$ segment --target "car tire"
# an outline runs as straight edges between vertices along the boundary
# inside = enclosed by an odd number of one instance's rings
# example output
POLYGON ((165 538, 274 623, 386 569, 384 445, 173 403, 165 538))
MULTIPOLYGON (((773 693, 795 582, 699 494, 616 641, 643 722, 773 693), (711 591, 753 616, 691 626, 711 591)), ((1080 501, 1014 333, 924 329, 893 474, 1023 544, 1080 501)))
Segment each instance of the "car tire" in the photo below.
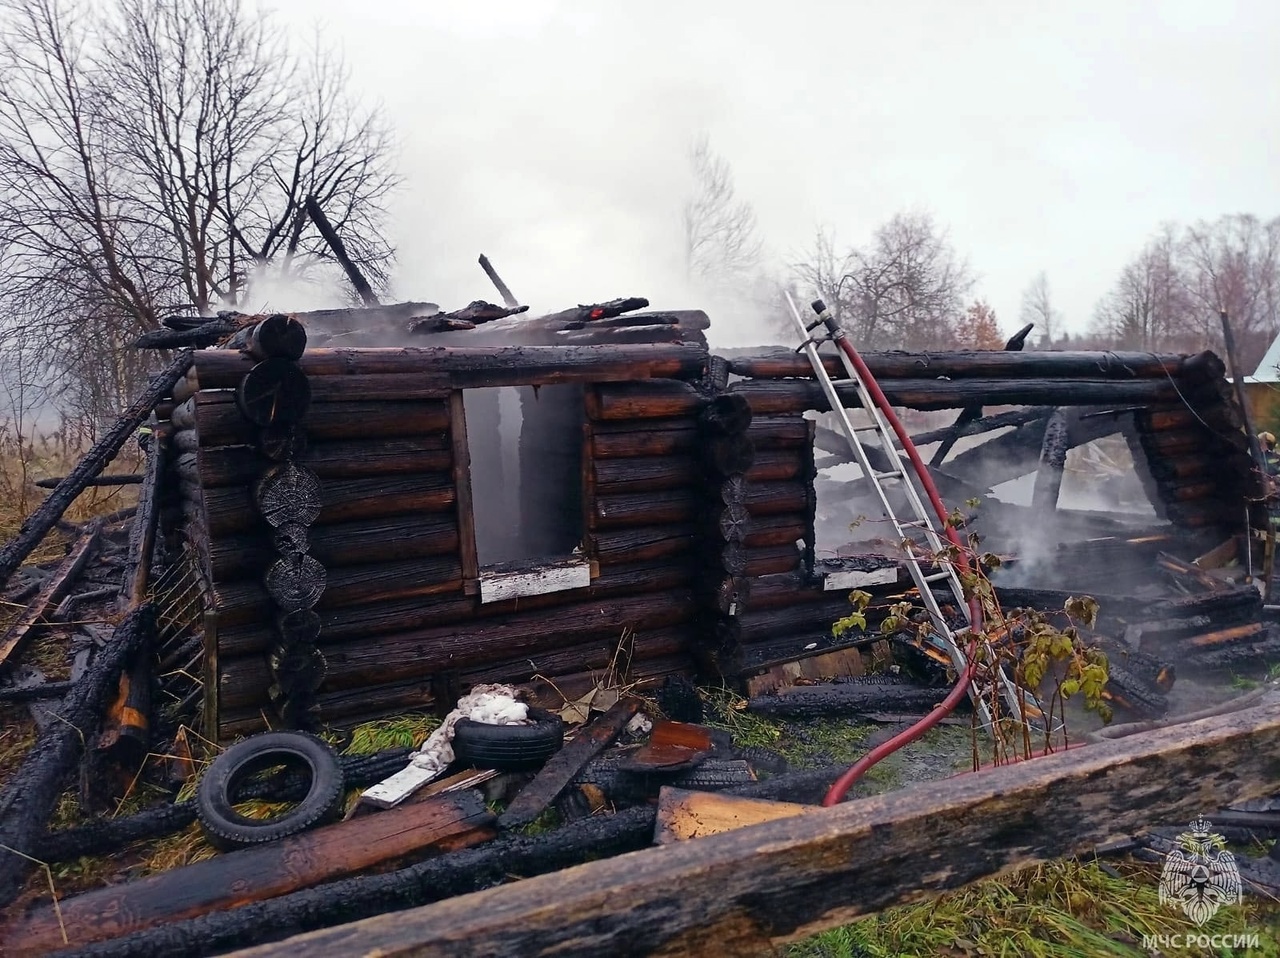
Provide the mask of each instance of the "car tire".
POLYGON ((527 714, 535 721, 529 725, 500 725, 477 722, 469 719, 460 719, 454 726, 453 749, 457 761, 480 768, 490 768, 503 771, 525 771, 539 768, 564 745, 564 722, 560 716, 542 709, 530 707, 527 714))
POLYGON ((345 788, 344 775, 336 754, 324 741, 308 733, 278 731, 258 734, 234 744, 212 762, 200 780, 196 796, 197 816, 207 840, 218 849, 226 850, 262 844, 293 835, 333 819, 342 808, 345 788), (250 818, 239 813, 234 806, 240 799, 241 788, 255 775, 278 766, 302 772, 308 780, 307 791, 302 800, 282 814, 268 819, 250 818))

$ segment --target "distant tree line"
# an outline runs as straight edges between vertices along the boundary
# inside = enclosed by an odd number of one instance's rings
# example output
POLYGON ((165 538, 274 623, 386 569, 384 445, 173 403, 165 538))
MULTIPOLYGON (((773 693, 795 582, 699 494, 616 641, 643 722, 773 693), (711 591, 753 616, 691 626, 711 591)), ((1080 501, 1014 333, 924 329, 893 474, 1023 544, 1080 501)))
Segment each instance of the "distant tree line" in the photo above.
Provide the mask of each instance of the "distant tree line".
MULTIPOLYGON (((728 163, 712 152, 704 135, 692 153, 694 176, 684 219, 689 272, 709 289, 731 284, 765 292, 760 305, 772 315, 783 316, 775 325, 787 342, 795 333, 781 306, 779 289, 790 289, 801 304, 820 296, 863 348, 874 349, 1000 348, 1013 329, 1004 330, 988 303, 972 297, 976 277, 943 230, 926 211, 902 212, 875 228, 866 244, 841 247, 830 230, 821 230, 797 264, 768 266, 751 204, 735 195, 728 163), (688 211, 713 209, 723 207, 716 216, 690 217, 688 211), (699 172, 714 168, 714 178, 699 172)), ((1188 352, 1223 348, 1219 309, 1228 311, 1242 364, 1251 373, 1280 329, 1280 218, 1265 221, 1253 215, 1235 214, 1186 226, 1164 224, 1129 263, 1124 266, 1086 324, 1072 323, 1079 331, 1071 334, 1043 271, 1023 291, 1018 324, 1035 323, 1032 342, 1040 348, 1103 348, 1188 352)))

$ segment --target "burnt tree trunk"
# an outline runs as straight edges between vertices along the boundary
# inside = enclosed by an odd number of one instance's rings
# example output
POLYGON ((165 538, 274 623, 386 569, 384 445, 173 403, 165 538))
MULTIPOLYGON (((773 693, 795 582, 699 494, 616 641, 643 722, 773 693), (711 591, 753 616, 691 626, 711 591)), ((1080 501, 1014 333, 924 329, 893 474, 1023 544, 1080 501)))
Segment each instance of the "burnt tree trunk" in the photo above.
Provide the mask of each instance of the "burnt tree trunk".
POLYGON ((154 630, 154 615, 149 604, 132 609, 114 630, 112 638, 92 660, 87 672, 79 679, 56 712, 59 720, 48 723, 0 795, 0 863, 0 908, 9 904, 19 893, 32 866, 32 858, 39 859, 41 841, 64 784, 74 768, 78 755, 98 724, 108 695, 117 687, 118 678, 129 661, 150 643, 154 630))

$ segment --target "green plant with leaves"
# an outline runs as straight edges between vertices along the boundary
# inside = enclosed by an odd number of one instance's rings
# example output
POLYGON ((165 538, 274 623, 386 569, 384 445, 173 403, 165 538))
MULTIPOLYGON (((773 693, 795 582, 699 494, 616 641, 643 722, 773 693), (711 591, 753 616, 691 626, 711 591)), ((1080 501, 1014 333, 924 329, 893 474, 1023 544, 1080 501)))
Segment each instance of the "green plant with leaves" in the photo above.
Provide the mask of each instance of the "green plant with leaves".
MULTIPOLYGON (((951 566, 956 571, 966 602, 975 600, 983 618, 975 639, 980 671, 990 675, 1002 667, 1019 690, 1021 717, 1003 710, 998 682, 980 683, 992 714, 1001 716, 994 730, 991 761, 997 765, 1033 754, 1033 736, 1046 751, 1068 744, 1065 703, 1077 698, 1086 710, 1110 722, 1112 711, 1102 696, 1109 675, 1106 654, 1087 642, 1081 630, 1095 627, 1099 608, 1092 596, 1069 597, 1060 611, 1051 613, 1029 608, 1003 609, 988 574, 1002 563, 997 555, 979 552, 979 537, 970 533, 963 547, 952 543, 931 554, 909 538, 901 545, 923 563, 951 566), (1036 719, 1034 726, 1021 716, 1036 719)), ((903 638, 932 655, 928 636, 934 626, 924 609, 909 600, 892 603, 877 627, 880 635, 903 638)), ((851 612, 834 623, 831 630, 837 638, 868 627, 867 610, 873 598, 864 591, 850 593, 851 612)), ((963 527, 964 515, 958 511, 948 517, 948 526, 963 527)), ((978 731, 975 725, 974 767, 980 764, 978 731)))

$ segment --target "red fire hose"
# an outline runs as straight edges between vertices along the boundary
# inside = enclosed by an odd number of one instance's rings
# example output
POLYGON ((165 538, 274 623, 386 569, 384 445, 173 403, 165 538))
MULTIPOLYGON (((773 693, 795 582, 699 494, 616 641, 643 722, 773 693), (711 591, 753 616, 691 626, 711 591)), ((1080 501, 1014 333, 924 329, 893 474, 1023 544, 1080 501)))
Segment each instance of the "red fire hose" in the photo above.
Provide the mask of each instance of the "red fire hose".
MULTIPOLYGON (((947 697, 926 716, 905 730, 873 749, 836 780, 825 795, 822 806, 832 806, 840 802, 849 790, 870 768, 889 755, 917 739, 952 711, 966 695, 976 670, 975 656, 977 644, 976 639, 970 642, 965 654, 967 665, 947 697)), ((848 358, 879 409, 893 430, 907 455, 948 539, 958 550, 958 562, 962 570, 968 571, 969 561, 959 536, 949 522, 945 507, 928 470, 906 431, 862 358, 848 341, 844 332, 837 327, 833 334, 836 344, 848 358)), ((967 605, 971 631, 976 634, 980 629, 983 619, 980 602, 973 596, 967 605)), ((825 312, 825 307, 814 304, 820 315, 825 312)))

